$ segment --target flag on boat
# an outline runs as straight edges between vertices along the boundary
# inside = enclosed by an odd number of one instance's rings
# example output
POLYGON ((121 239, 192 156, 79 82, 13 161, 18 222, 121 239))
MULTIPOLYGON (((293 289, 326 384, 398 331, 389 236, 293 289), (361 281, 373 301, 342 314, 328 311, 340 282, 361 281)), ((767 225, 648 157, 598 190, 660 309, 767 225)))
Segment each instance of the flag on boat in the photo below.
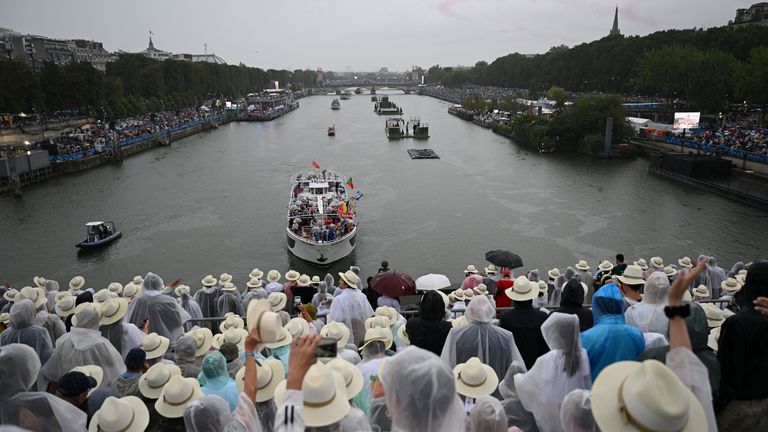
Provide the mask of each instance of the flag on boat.
POLYGON ((312 161, 312 166, 316 169, 321 169, 318 163, 314 161, 312 161))
POLYGON ((347 206, 346 201, 344 201, 340 204, 339 209, 340 214, 346 214, 348 210, 347 206))
POLYGON ((357 202, 358 201, 363 197, 363 193, 359 191, 358 190, 355 194, 354 198, 357 202))
POLYGON ((356 188, 355 187, 353 182, 352 177, 349 177, 346 183, 346 185, 352 189, 356 188))

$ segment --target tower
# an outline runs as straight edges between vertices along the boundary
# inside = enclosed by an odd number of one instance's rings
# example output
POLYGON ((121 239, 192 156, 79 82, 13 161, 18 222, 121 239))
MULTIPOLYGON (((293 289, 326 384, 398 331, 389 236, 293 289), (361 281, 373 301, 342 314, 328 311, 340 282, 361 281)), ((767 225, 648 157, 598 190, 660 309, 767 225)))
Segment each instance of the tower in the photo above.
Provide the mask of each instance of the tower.
POLYGON ((619 36, 621 35, 618 24, 618 5, 617 5, 615 10, 615 14, 612 28, 610 31, 609 35, 612 36, 619 36))

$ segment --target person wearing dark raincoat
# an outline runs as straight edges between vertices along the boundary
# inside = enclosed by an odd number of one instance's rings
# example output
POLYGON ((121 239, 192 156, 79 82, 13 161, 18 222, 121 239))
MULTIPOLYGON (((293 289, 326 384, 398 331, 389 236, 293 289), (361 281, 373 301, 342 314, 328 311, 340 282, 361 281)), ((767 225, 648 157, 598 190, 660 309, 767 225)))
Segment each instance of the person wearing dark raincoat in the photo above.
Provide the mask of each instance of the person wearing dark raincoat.
POLYGON ((406 332, 410 340, 410 344, 432 352, 439 356, 442 353, 443 347, 448 334, 452 328, 452 324, 444 320, 445 314, 445 304, 443 298, 437 292, 431 291, 427 291, 421 300, 419 317, 410 318, 406 324, 406 332))
POLYGON ((579 317, 580 329, 582 332, 589 329, 593 326, 593 316, 591 311, 583 306, 585 299, 583 287, 576 279, 569 280, 563 289, 560 307, 557 312, 575 315, 579 317))

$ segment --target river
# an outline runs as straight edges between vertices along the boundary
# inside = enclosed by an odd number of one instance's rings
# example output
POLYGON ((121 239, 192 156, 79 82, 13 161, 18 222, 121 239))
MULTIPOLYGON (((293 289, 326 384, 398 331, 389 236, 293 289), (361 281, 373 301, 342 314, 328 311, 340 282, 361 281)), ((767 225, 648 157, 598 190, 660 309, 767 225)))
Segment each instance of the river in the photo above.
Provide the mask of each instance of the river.
POLYGON ((391 267, 415 276, 432 272, 446 274, 458 284, 467 265, 485 266, 484 252, 498 247, 520 253, 527 269, 563 268, 585 258, 594 268, 598 261, 622 252, 630 259, 659 255, 670 263, 685 255, 714 252, 723 266, 763 255, 768 238, 767 214, 740 203, 647 173, 647 160, 603 161, 572 154, 539 155, 485 129, 447 114, 448 103, 424 96, 394 95, 390 98, 404 108, 404 117, 418 116, 430 125, 430 138, 427 142, 386 140, 383 117, 373 114, 369 95, 353 95, 338 112, 330 110, 331 96, 302 98, 300 109, 269 123, 233 123, 125 159, 123 165, 107 165, 25 189, 24 199, 0 198, 0 281, 23 287, 37 274, 59 281, 64 289, 73 275, 84 275, 87 286, 102 289, 111 281, 128 282, 133 275, 153 271, 168 280, 178 277, 195 290, 205 274, 232 273, 237 286, 243 290, 251 268, 286 270, 292 268, 311 275, 342 271, 356 263, 366 276, 375 273, 381 259, 388 259, 391 267), (325 270, 294 258, 285 248, 285 216, 291 174, 309 168, 312 161, 350 176, 364 196, 357 207, 362 219, 355 253, 325 270), (113 220, 124 237, 104 250, 80 254, 74 246, 84 234, 84 223, 91 220, 113 220), (439 153, 440 160, 410 160, 406 149, 428 147, 439 153), (336 124, 336 137, 327 137, 326 127, 336 124))

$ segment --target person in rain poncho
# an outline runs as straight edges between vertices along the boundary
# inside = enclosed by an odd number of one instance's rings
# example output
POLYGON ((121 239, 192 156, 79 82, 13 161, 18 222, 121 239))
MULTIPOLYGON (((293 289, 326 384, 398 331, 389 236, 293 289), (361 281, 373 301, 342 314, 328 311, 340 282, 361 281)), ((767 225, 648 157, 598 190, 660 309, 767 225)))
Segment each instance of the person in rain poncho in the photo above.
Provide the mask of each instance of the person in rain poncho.
POLYGON ((602 369, 615 362, 626 360, 635 360, 645 350, 645 340, 640 330, 625 323, 624 314, 624 302, 623 297, 619 289, 613 282, 600 288, 593 298, 592 309, 595 325, 581 334, 581 342, 587 352, 591 369, 592 380, 594 381, 602 369))
POLYGON ((248 291, 243 297, 242 303, 243 309, 247 311, 248 305, 251 300, 266 299, 268 295, 267 291, 263 287, 263 283, 260 279, 252 278, 246 284, 248 291))
POLYGON ((469 418, 472 432, 507 432, 507 421, 505 412, 499 400, 489 396, 483 396, 477 399, 469 414, 469 418))
POLYGON ((707 273, 708 272, 710 285, 708 287, 712 295, 711 298, 716 299, 720 297, 720 287, 722 283, 727 277, 726 271, 722 268, 718 266, 716 257, 712 256, 709 257, 707 273))
POLYGON ((58 340, 52 356, 43 366, 41 372, 42 378, 52 383, 57 383, 61 376, 78 366, 97 365, 103 369, 103 383, 109 383, 122 374, 125 370, 122 356, 107 339, 101 336, 98 330, 99 326, 100 312, 92 303, 78 305, 75 311, 72 330, 58 340))
POLYGON ((235 379, 237 372, 241 369, 243 365, 239 358, 240 351, 237 345, 230 343, 222 343, 219 348, 219 352, 224 356, 227 363, 227 369, 229 374, 231 378, 235 379))
POLYGON ((591 302, 591 298, 594 294, 594 281, 592 272, 590 271, 590 267, 586 261, 582 260, 575 266, 577 271, 576 276, 580 282, 583 282, 587 287, 587 293, 585 296, 587 302, 591 302))
POLYGON ((183 324, 190 317, 172 297, 161 294, 164 284, 159 276, 150 272, 145 277, 143 283, 143 295, 131 302, 128 313, 125 320, 138 326, 142 325, 147 318, 149 322, 148 332, 154 332, 169 339, 172 345, 183 333, 183 324))
POLYGON ((40 431, 74 432, 82 432, 86 430, 87 414, 72 404, 50 393, 38 392, 21 393, 5 402, 0 409, 0 424, 7 426, 13 425, 21 427, 23 430, 40 431))
MULTIPOLYGON (((199 306, 203 317, 208 318, 224 316, 218 312, 217 301, 220 292, 216 288, 217 280, 210 275, 207 275, 202 281, 203 287, 196 292, 194 296, 194 299, 199 306)), ((207 322, 202 325, 216 332, 216 324, 213 322, 207 322)))
MULTIPOLYGON (((711 293, 713 290, 711 286, 710 274, 707 268, 706 270, 699 274, 695 280, 690 288, 696 287, 700 285, 704 285, 707 286, 711 293)), ((707 258, 706 255, 699 255, 696 262, 700 262, 702 258, 707 258)))
MULTIPOLYGON (((49 314, 47 306, 47 300, 44 289, 40 287, 24 287, 19 292, 15 300, 15 304, 24 299, 29 299, 34 303, 35 313, 32 323, 43 328, 48 332, 52 344, 55 345, 56 340, 66 332, 64 324, 58 316, 54 314, 49 314)), ((38 279, 38 283, 41 281, 38 279)))
POLYGON ((47 307, 48 311, 53 311, 55 308, 56 299, 56 295, 59 290, 59 282, 52 280, 46 280, 44 284, 44 289, 47 300, 47 307))
POLYGON ((7 400, 20 393, 30 390, 37 380, 41 365, 39 357, 36 351, 32 348, 26 345, 14 343, 0 347, 0 362, 3 366, 0 370, 0 411, 7 400))
POLYGON ((230 410, 234 410, 238 403, 238 396, 239 392, 234 381, 229 374, 225 357, 218 351, 212 351, 205 355, 202 364, 201 371, 197 378, 202 387, 202 390, 205 395, 218 396, 225 400, 229 405, 230 410))
POLYGON ((190 403, 186 408, 184 414, 184 424, 187 432, 205 432, 214 431, 233 432, 246 431, 259 432, 262 430, 257 420, 249 430, 241 423, 237 422, 230 410, 226 401, 217 396, 206 396, 190 403))
POLYGON ((360 346, 364 340, 365 332, 365 320, 375 314, 364 294, 355 288, 358 277, 351 270, 344 273, 339 273, 340 276, 339 287, 340 294, 334 298, 328 316, 329 321, 336 321, 345 324, 350 331, 351 339, 356 346, 360 346))
POLYGON ((174 351, 174 363, 181 369, 182 375, 186 378, 197 378, 200 371, 200 366, 197 364, 196 359, 197 343, 193 337, 184 335, 178 339, 174 351))
POLYGON ((111 391, 113 396, 118 397, 133 396, 142 397, 138 384, 139 380, 147 367, 146 362, 146 353, 140 348, 134 348, 128 352, 124 363, 126 368, 126 372, 118 377, 110 383, 107 383, 111 391))
POLYGON ((579 317, 580 331, 585 331, 593 326, 593 319, 592 312, 587 308, 583 306, 585 299, 585 295, 582 284, 578 281, 572 278, 565 286, 562 293, 561 303, 558 312, 575 315, 579 317))
POLYGON ((547 313, 541 310, 533 308, 533 299, 537 296, 539 289, 538 283, 529 282, 525 276, 520 276, 515 281, 513 288, 507 290, 505 294, 512 299, 514 308, 501 314, 499 322, 500 327, 512 333, 527 367, 531 367, 539 356, 545 353, 549 350, 541 332, 541 326, 548 317, 547 313))
POLYGON ((670 286, 669 280, 663 272, 656 271, 652 273, 648 278, 644 286, 644 294, 642 300, 638 303, 631 306, 626 310, 625 315, 626 323, 635 327, 646 333, 651 332, 660 334, 666 336, 668 332, 668 325, 669 321, 664 312, 664 308, 667 303, 667 299, 670 286))
POLYGON ((312 299, 312 303, 316 306, 318 313, 326 313, 330 309, 330 305, 333 299, 332 295, 328 293, 329 279, 330 277, 330 286, 334 285, 333 278, 330 274, 327 274, 324 281, 320 282, 318 285, 318 292, 314 295, 312 299))
POLYGON ((221 293, 217 301, 217 310, 221 317, 231 312, 239 316, 244 316, 244 309, 241 301, 235 293, 237 290, 235 286, 231 283, 226 283, 222 288, 221 293))
POLYGON ((564 432, 598 432, 599 430, 596 425, 591 409, 591 390, 572 390, 563 400, 560 409, 560 421, 564 432))
POLYGON ((364 385, 363 391, 369 400, 373 400, 372 376, 377 375, 379 366, 387 358, 386 353, 386 343, 380 340, 372 340, 361 346, 362 360, 356 365, 363 375, 364 385))
POLYGON ((571 391, 577 389, 591 389, 589 362, 586 351, 581 347, 578 317, 554 312, 540 328, 551 351, 538 358, 533 366, 527 373, 518 375, 514 378, 518 396, 524 407, 533 413, 539 430, 543 432, 562 430, 559 419, 559 403, 571 391))
MULTIPOLYGON (((194 300, 190 294, 190 288, 185 285, 180 285, 174 290, 178 298, 177 300, 182 309, 188 313, 191 319, 196 319, 203 318, 202 311, 198 303, 194 300)), ((190 330, 193 324, 188 322, 185 326, 185 330, 190 330)))
POLYGON ((445 303, 441 295, 434 291, 427 291, 423 296, 420 303, 420 312, 418 316, 409 319, 406 324, 406 332, 409 338, 411 345, 430 351, 437 355, 441 354, 447 337, 452 328, 452 324, 444 320, 446 309, 445 303))
POLYGON ((557 277, 554 284, 555 288, 549 300, 549 304, 556 307, 560 305, 563 290, 567 282, 575 278, 576 276, 576 270, 571 267, 567 267, 566 271, 564 273, 557 277))
POLYGON ((509 367, 504 378, 499 384, 498 390, 501 396, 501 403, 506 415, 508 425, 517 427, 526 432, 538 432, 536 421, 532 413, 525 409, 519 398, 515 384, 515 376, 526 372, 523 362, 513 362, 509 367))
POLYGON ((438 357, 431 352, 415 347, 409 347, 384 363, 380 379, 384 387, 386 401, 392 416, 392 430, 415 432, 462 432, 466 430, 466 414, 457 394, 452 370, 438 357))
POLYGON ((473 297, 469 304, 465 316, 470 324, 464 326, 451 329, 446 340, 441 356, 444 361, 453 369, 458 363, 464 363, 472 357, 478 357, 482 363, 493 368, 497 376, 505 376, 508 367, 514 360, 524 364, 523 358, 519 351, 512 333, 499 327, 493 325, 492 321, 495 316, 495 309, 486 296, 473 297))
POLYGON ((746 270, 746 268, 745 264, 741 261, 739 261, 734 264, 731 269, 727 274, 727 278, 734 278, 738 275, 741 270, 746 270))
POLYGON ((14 304, 10 312, 10 327, 0 335, 0 346, 4 346, 12 344, 24 344, 34 349, 38 356, 40 363, 43 364, 48 361, 53 352, 53 347, 48 332, 38 325, 33 324, 35 313, 34 304, 28 298, 14 304))
POLYGON ((102 316, 100 330, 101 335, 107 339, 120 352, 122 357, 125 358, 130 350, 141 346, 145 333, 135 325, 121 320, 127 312, 128 306, 127 299, 121 298, 114 298, 102 303, 101 310, 102 316))

